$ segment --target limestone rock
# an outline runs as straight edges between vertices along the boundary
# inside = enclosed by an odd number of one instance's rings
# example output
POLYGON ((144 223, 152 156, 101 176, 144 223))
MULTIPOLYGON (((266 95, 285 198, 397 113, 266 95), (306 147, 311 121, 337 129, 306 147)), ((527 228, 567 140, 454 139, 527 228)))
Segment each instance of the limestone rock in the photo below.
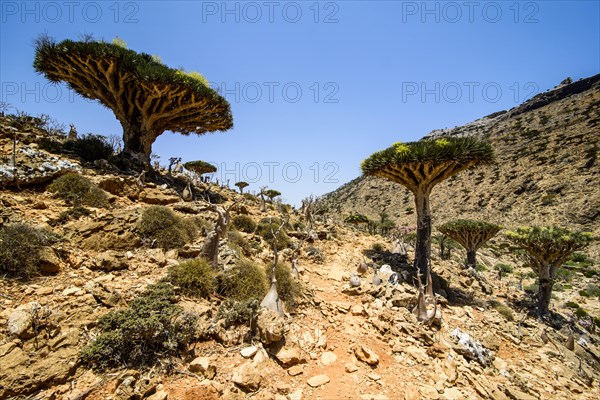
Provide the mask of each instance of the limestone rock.
POLYGON ((253 392, 259 389, 263 380, 262 373, 261 375, 260 368, 254 363, 248 361, 237 368, 233 371, 232 380, 233 382, 245 391, 253 392))
POLYGON ((326 351, 321 356, 321 361, 323 365, 330 365, 336 362, 337 358, 336 354, 332 352, 326 351))
POLYGON ((250 347, 243 348, 240 352, 241 356, 245 358, 250 358, 254 356, 257 353, 258 349, 256 346, 248 346, 250 347))
POLYGON ((379 363, 379 359, 378 355, 374 353, 371 349, 363 345, 358 345, 354 348, 354 352, 357 358, 357 359, 370 365, 376 365, 379 363))
POLYGON ((198 357, 192 361, 189 366, 189 371, 202 374, 205 378, 209 379, 213 379, 215 377, 217 369, 213 362, 209 358, 205 357, 198 357))
POLYGON ((322 375, 317 375, 310 378, 307 380, 308 385, 315 388, 326 384, 330 382, 330 378, 326 375, 324 374, 320 374, 322 375))
POLYGON ((33 332, 32 328, 33 318, 32 313, 25 309, 22 308, 14 310, 9 316, 8 319, 8 330, 9 334, 19 337, 33 337, 33 332))
POLYGON ((55 252, 51 247, 45 246, 40 249, 40 253, 39 268, 40 272, 45 273, 56 273, 60 271, 60 265, 61 263, 55 252))
POLYGON ((109 307, 113 307, 124 304, 122 297, 119 293, 109 288, 103 284, 99 282, 94 281, 90 281, 85 284, 84 289, 89 293, 100 303, 109 307))
POLYGON ((271 310, 261 309, 257 321, 257 328, 262 342, 267 345, 274 342, 277 342, 284 337, 285 329, 285 324, 282 316, 278 312, 271 310))

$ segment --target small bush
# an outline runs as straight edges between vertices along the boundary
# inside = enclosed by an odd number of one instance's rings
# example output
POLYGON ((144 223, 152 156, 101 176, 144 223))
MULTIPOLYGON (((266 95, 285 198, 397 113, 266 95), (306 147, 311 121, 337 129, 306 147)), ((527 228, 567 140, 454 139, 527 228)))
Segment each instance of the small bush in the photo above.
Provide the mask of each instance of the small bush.
POLYGON ((513 272, 513 267, 507 264, 501 263, 499 263, 495 265, 494 269, 497 270, 501 271, 503 273, 509 273, 513 272))
POLYGON ((83 216, 87 216, 91 215, 91 211, 83 206, 75 206, 59 214, 58 218, 56 222, 61 223, 65 223, 71 220, 77 220, 83 216))
POLYGON ((591 262, 590 258, 584 253, 579 252, 575 252, 571 255, 570 260, 576 263, 584 263, 591 262))
POLYGON ((50 153, 56 154, 60 154, 61 153, 63 149, 63 145, 60 141, 49 138, 42 138, 37 142, 40 149, 44 150, 50 153))
MULTIPOLYGON (((291 274, 291 267, 285 263, 279 262, 275 268, 275 277, 277 281, 277 289, 280 299, 284 301, 288 307, 292 309, 296 307, 298 298, 301 294, 300 284, 296 281, 291 274)), ((267 276, 269 283, 271 280, 271 274, 272 270, 271 266, 267 266, 267 276)))
POLYGON ((191 219, 194 224, 199 228, 201 233, 204 235, 206 235, 214 229, 214 223, 211 222, 202 217, 196 216, 191 219))
POLYGON ((251 325, 258 313, 260 301, 256 299, 252 299, 243 301, 236 301, 232 299, 226 299, 221 305, 217 313, 217 320, 224 319, 224 327, 227 328, 234 326, 247 325, 251 325))
POLYGON ((186 261, 175 266, 170 267, 167 276, 167 280, 174 285, 179 287, 183 293, 189 296, 204 298, 209 298, 215 289, 215 274, 211 266, 204 259, 195 259, 186 261))
POLYGON ((253 194, 249 193, 244 193, 243 195, 244 199, 249 201, 252 202, 257 202, 258 199, 253 194))
POLYGON ((600 287, 597 286, 592 284, 588 284, 590 285, 587 285, 586 289, 580 291, 579 293, 581 296, 588 297, 599 297, 600 299, 600 287))
POLYGON ((244 255, 249 256, 252 252, 252 246, 237 230, 231 229, 227 233, 227 237, 230 247, 233 247, 240 255, 244 255))
POLYGON ((238 230, 242 232, 249 233, 253 233, 256 229, 257 225, 252 218, 246 215, 236 215, 232 220, 232 225, 238 230))
POLYGON ((63 147, 65 150, 73 152, 85 161, 90 162, 101 159, 108 159, 113 153, 113 149, 112 147, 103 136, 90 134, 85 134, 80 138, 73 140, 69 140, 64 143, 63 147))
POLYGON ((0 227, 0 274, 4 275, 11 278, 17 278, 26 279, 39 273, 38 267, 39 265, 41 247, 49 245, 58 241, 58 237, 52 233, 34 228, 24 224, 14 224, 0 227))
POLYGON ((306 250, 306 254, 313 259, 316 263, 321 263, 325 262, 325 256, 322 250, 319 248, 312 246, 308 246, 306 250))
POLYGON ((224 297, 239 301, 245 301, 255 299, 260 301, 266 294, 268 288, 266 275, 264 269, 247 259, 240 259, 236 266, 230 270, 222 273, 218 277, 218 293, 224 297))
POLYGON ((533 283, 533 284, 528 285, 524 287, 524 291, 531 294, 537 293, 538 289, 538 285, 537 283, 533 283))
POLYGON ((195 331, 196 317, 183 312, 182 308, 175 304, 176 297, 171 286, 166 283, 159 283, 149 287, 141 296, 131 302, 126 310, 112 311, 100 318, 98 326, 101 333, 95 341, 84 347, 80 354, 80 359, 84 364, 101 371, 114 367, 126 366, 135 368, 155 365, 160 358, 177 356, 194 338, 195 331))
MULTIPOLYGON (((483 264, 479 263, 476 263, 475 268, 475 270, 479 272, 483 272, 487 271, 487 267, 483 264)), ((467 262, 465 259, 465 264, 466 266, 467 262)))
POLYGON ((383 244, 379 242, 372 244, 372 250, 376 252, 383 252, 385 248, 383 244))
POLYGON ((104 191, 98 187, 87 178, 76 173, 68 173, 56 179, 48 186, 48 190, 58 197, 64 200, 69 204, 76 206, 87 205, 93 207, 104 207, 108 204, 107 197, 104 191))
POLYGON ((589 313, 585 310, 582 308, 580 307, 575 310, 575 316, 579 318, 584 318, 589 316, 589 313))
POLYGON ((512 321, 514 320, 514 316, 511 308, 501 303, 496 304, 498 305, 494 305, 494 309, 499 313, 508 321, 512 321))
POLYGON ((151 240, 159 247, 167 249, 178 248, 193 240, 197 233, 197 226, 189 220, 184 220, 175 214, 170 208, 163 206, 151 206, 143 210, 140 220, 137 225, 137 230, 143 238, 151 240))
MULTIPOLYGON (((273 233, 277 232, 282 223, 282 221, 276 218, 268 219, 270 218, 263 218, 257 226, 256 233, 262 237, 266 241, 270 244, 273 238, 273 233)), ((292 242, 290 238, 285 231, 285 225, 279 232, 276 243, 278 249, 291 248, 292 242)))
POLYGON ((570 270, 565 268, 559 268, 556 272, 555 276, 555 280, 557 281, 570 282, 573 278, 575 275, 575 271, 570 270))

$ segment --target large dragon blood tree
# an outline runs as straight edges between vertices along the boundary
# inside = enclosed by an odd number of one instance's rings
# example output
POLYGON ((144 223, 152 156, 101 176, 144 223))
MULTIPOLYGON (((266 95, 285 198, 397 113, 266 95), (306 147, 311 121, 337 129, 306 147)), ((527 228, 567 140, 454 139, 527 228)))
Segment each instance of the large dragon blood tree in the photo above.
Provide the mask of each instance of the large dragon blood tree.
POLYGON ((124 149, 122 154, 149 166, 152 143, 166 130, 187 135, 229 130, 234 125, 229 103, 211 87, 201 74, 168 67, 151 55, 127 49, 122 44, 91 40, 74 41, 66 39, 58 43, 46 36, 41 36, 36 43, 34 69, 53 83, 64 81, 72 89, 85 98, 96 100, 113 111, 123 128, 124 149))
POLYGON ((424 277, 428 275, 431 250, 431 225, 430 194, 435 185, 465 169, 493 163, 494 159, 494 151, 489 143, 473 137, 425 139, 416 142, 404 143, 399 142, 384 150, 375 153, 361 163, 361 167, 364 175, 382 177, 403 185, 414 194, 417 218, 417 238, 415 252, 414 268, 424 277))

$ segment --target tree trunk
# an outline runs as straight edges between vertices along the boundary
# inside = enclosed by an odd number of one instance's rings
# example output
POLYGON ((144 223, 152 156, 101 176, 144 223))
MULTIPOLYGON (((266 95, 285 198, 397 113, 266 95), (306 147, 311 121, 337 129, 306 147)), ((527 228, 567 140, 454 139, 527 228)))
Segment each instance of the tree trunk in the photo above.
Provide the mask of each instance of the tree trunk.
POLYGON ((470 267, 476 268, 476 250, 472 248, 468 249, 467 250, 467 268, 470 267))
POLYGON ((137 161, 141 164, 150 165, 150 156, 153 143, 155 139, 151 133, 145 132, 138 126, 127 126, 123 125, 123 139, 124 143, 123 154, 132 159, 137 161))
POLYGON ((419 271, 422 279, 426 279, 428 270, 431 250, 431 220, 429 198, 429 189, 418 189, 415 193, 414 192, 417 217, 417 225, 414 266, 415 270, 419 271))
POLYGON ((223 210, 217 206, 213 207, 217 211, 218 215, 214 230, 208 234, 203 244, 201 252, 201 256, 211 263, 211 265, 216 271, 218 268, 218 249, 220 240, 226 235, 230 219, 230 209, 223 210))
POLYGON ((551 299, 553 284, 553 278, 551 275, 551 266, 547 265, 542 265, 538 280, 538 313, 541 315, 547 314, 549 311, 549 304, 551 299))

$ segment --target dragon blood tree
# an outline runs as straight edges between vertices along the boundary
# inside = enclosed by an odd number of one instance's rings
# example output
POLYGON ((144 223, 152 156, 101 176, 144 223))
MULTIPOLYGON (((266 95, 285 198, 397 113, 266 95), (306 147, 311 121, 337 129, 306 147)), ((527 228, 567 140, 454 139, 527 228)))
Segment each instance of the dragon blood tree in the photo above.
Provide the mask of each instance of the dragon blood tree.
POLYGON ((243 192, 244 188, 248 187, 250 185, 246 182, 244 181, 239 181, 234 184, 239 190, 241 195, 243 192))
POLYGON ((145 165, 150 165, 151 146, 158 137, 167 130, 187 135, 229 130, 234 125, 229 103, 208 85, 207 80, 198 73, 170 68, 151 55, 127 49, 123 44, 91 40, 75 41, 66 39, 58 43, 46 36, 42 36, 36 41, 34 69, 53 83, 64 81, 72 89, 84 98, 96 100, 113 111, 122 126, 124 146, 122 154, 145 165))
POLYGON ((183 165, 187 170, 192 171, 199 175, 200 177, 204 174, 217 172, 217 167, 207 162, 200 160, 196 161, 192 161, 184 163, 183 165))
POLYGON ((361 163, 361 168, 364 175, 381 177, 391 180, 404 186, 414 194, 417 218, 417 237, 415 251, 414 267, 425 278, 429 270, 429 265, 431 249, 431 227, 430 194, 435 185, 465 169, 493 163, 494 159, 494 152, 490 144, 473 137, 425 139, 416 142, 404 143, 397 142, 388 148, 373 154, 361 163))
POLYGON ((442 225, 437 228, 440 232, 461 244, 467 250, 467 266, 476 267, 476 253, 479 248, 498 233, 502 228, 501 226, 487 222, 463 219, 451 221, 442 225))
POLYGON ((560 227, 524 227, 505 232, 506 238, 516 246, 524 250, 528 255, 531 268, 538 276, 538 299, 537 307, 540 315, 547 314, 549 310, 549 305, 556 272, 569 257, 574 252, 582 249, 594 240, 591 232, 572 232, 560 227))

